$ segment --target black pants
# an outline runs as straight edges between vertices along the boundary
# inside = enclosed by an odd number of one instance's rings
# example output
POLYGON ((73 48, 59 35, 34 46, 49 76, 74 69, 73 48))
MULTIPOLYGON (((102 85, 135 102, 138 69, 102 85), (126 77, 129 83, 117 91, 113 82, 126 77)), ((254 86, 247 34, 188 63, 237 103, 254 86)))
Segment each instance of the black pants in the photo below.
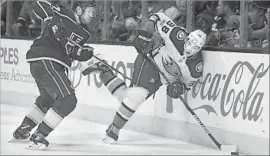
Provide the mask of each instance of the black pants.
POLYGON ((39 61, 31 62, 30 65, 30 69, 31 73, 35 80, 40 93, 40 95, 37 99, 36 104, 41 108, 44 113, 52 106, 55 100, 59 100, 70 95, 74 93, 74 90, 68 77, 66 73, 65 67, 55 62, 48 60, 41 60, 39 61))

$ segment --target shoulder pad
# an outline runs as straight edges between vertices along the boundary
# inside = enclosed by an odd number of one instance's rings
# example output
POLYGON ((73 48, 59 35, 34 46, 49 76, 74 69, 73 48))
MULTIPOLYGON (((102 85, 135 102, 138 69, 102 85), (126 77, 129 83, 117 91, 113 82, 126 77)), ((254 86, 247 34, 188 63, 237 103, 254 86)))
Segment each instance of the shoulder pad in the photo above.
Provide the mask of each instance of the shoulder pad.
POLYGON ((203 68, 203 61, 202 54, 200 51, 195 57, 187 60, 186 63, 190 71, 191 76, 195 78, 198 78, 202 76, 203 68))

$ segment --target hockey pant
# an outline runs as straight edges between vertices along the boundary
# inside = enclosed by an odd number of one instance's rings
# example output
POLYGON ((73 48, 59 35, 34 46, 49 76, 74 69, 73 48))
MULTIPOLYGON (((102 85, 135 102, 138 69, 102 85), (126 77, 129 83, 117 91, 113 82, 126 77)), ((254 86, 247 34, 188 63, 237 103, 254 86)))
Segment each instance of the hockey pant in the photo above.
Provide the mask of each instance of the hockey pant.
POLYGON ((37 98, 35 103, 32 107, 29 113, 25 117, 23 122, 27 122, 31 127, 33 129, 37 124, 38 126, 37 130, 46 136, 57 127, 66 116, 72 112, 75 108, 77 103, 77 99, 75 95, 74 90, 69 79, 68 78, 64 67, 58 63, 48 60, 39 60, 41 61, 30 62, 30 69, 31 73, 35 80, 40 94, 37 98))
POLYGON ((123 128, 126 123, 132 116, 138 108, 145 100, 156 92, 162 84, 160 78, 159 73, 156 69, 154 65, 152 65, 143 55, 139 54, 136 59, 134 65, 134 71, 132 75, 132 79, 130 87, 126 86, 125 82, 116 76, 110 71, 100 74, 100 78, 104 84, 108 89, 111 93, 113 95, 118 99, 121 104, 116 113, 113 120, 113 124, 119 129, 123 128))

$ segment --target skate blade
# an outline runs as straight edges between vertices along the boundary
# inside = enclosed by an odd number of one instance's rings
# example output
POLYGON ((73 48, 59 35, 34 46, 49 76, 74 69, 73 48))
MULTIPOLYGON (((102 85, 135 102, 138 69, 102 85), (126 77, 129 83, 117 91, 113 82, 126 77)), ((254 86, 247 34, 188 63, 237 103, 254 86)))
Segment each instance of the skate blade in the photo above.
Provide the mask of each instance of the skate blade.
POLYGON ((13 138, 8 141, 10 143, 29 143, 29 139, 17 139, 13 137, 13 138))
POLYGON ((101 140, 106 144, 118 144, 116 143, 118 142, 113 139, 107 136, 101 140))
POLYGON ((30 145, 29 145, 25 148, 28 150, 44 150, 48 147, 44 144, 38 143, 36 144, 32 142, 31 141, 30 145))

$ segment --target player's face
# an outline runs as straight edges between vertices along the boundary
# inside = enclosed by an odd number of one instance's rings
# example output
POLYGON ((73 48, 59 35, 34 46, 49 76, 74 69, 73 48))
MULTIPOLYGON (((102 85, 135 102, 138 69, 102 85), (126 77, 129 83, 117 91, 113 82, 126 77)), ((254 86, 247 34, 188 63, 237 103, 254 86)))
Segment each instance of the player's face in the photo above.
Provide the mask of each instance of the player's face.
POLYGON ((201 48, 200 47, 189 40, 186 40, 184 47, 184 55, 187 55, 185 56, 190 57, 197 53, 201 48))
POLYGON ((223 0, 219 0, 218 5, 216 9, 217 11, 217 15, 219 16, 223 16, 225 11, 223 2, 221 1, 223 0))
POLYGON ((86 8, 82 15, 81 16, 81 21, 86 24, 89 24, 94 16, 95 12, 95 8, 93 7, 86 7, 86 8))
POLYGON ((260 18, 260 14, 257 8, 253 6, 255 5, 251 4, 249 6, 248 16, 250 20, 251 23, 249 24, 257 24, 260 18))

